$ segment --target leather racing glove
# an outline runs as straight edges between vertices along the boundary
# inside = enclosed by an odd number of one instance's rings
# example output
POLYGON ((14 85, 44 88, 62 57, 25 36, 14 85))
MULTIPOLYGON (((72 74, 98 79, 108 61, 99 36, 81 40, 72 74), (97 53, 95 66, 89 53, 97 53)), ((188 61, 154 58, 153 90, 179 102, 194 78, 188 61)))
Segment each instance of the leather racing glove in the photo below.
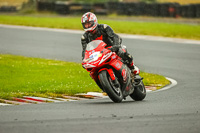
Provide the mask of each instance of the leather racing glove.
POLYGON ((119 50, 120 46, 119 45, 115 45, 109 48, 107 48, 113 52, 117 52, 119 50))

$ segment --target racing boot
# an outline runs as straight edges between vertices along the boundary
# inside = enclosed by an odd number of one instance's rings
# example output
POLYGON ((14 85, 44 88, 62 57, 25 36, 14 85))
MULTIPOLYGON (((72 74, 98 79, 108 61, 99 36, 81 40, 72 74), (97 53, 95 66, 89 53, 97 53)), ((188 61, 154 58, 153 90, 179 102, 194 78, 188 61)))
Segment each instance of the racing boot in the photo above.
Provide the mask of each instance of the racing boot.
POLYGON ((135 75, 134 72, 135 66, 133 62, 132 60, 132 62, 128 64, 129 69, 130 67, 131 72, 130 77, 131 75, 132 82, 133 84, 135 75))
POLYGON ((126 60, 128 68, 129 67, 131 71, 132 84, 134 81, 135 75, 138 73, 135 65, 134 66, 133 57, 127 52, 124 53, 124 57, 126 60))
POLYGON ((134 82, 135 76, 140 74, 140 71, 138 67, 134 65, 134 64, 133 60, 130 64, 128 64, 129 69, 130 67, 131 73, 132 82, 134 82))

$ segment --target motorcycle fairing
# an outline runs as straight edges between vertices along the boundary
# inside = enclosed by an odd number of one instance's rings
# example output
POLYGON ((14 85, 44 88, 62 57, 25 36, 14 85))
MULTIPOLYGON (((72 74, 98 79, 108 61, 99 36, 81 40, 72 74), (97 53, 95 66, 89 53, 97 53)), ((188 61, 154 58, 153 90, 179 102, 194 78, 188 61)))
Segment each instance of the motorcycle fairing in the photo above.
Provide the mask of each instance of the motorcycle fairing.
POLYGON ((110 76, 112 80, 115 80, 116 79, 114 74, 113 69, 110 69, 104 68, 102 69, 101 69, 97 72, 99 73, 104 70, 106 70, 110 76))
POLYGON ((85 54, 86 52, 85 57, 85 59, 89 58, 91 55, 92 54, 97 51, 99 51, 103 49, 107 44, 105 42, 101 41, 100 40, 100 44, 95 48, 91 50, 92 49, 88 50, 86 48, 85 54))
POLYGON ((122 77, 123 77, 123 81, 124 85, 122 89, 123 93, 124 96, 128 96, 130 94, 130 90, 133 90, 130 88, 133 88, 133 86, 131 82, 130 71, 127 67, 125 64, 121 71, 122 77))
MULTIPOLYGON (((121 63, 121 68, 118 70, 116 69, 119 74, 122 78, 123 82, 122 80, 123 85, 122 86, 122 90, 123 96, 126 96, 130 94, 130 90, 133 86, 130 79, 131 79, 130 75, 130 71, 128 67, 119 60, 118 64, 119 63, 121 62, 122 64, 121 63)), ((114 67, 117 68, 119 67, 114 67)), ((114 66, 116 66, 115 64, 114 66)))
POLYGON ((115 69, 119 71, 122 67, 123 64, 120 60, 116 59, 118 60, 113 60, 112 63, 111 61, 109 65, 113 67, 115 69))
MULTIPOLYGON (((101 71, 106 70, 110 77, 112 81, 116 80, 116 77, 120 80, 121 88, 124 98, 125 97, 130 94, 133 87, 132 83, 131 82, 130 71, 128 67, 122 62, 120 57, 115 54, 117 53, 112 52, 104 47, 107 45, 102 41, 98 40, 99 42, 98 46, 96 45, 92 46, 86 50, 86 52, 84 60, 85 60, 82 64, 86 69, 86 70, 90 72, 90 75, 100 87, 101 89, 101 85, 99 83, 100 79, 99 74, 101 71)), ((103 88, 102 89, 103 91, 103 88)))

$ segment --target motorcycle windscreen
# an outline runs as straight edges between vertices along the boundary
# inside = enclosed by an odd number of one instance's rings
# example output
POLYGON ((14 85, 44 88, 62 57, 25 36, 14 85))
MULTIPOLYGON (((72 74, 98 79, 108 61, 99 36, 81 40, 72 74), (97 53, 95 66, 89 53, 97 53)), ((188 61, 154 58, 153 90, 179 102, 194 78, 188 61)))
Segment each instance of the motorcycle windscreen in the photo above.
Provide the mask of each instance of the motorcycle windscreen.
POLYGON ((91 42, 87 44, 86 51, 90 51, 95 49, 99 47, 104 47, 107 45, 101 40, 93 40, 95 41, 91 41, 91 42))

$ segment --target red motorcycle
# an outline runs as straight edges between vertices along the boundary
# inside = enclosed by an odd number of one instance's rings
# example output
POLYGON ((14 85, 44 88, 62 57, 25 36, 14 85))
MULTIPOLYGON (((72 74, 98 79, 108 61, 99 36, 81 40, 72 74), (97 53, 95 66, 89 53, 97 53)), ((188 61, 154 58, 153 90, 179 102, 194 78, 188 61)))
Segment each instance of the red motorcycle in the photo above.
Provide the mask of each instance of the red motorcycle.
POLYGON ((144 99, 146 95, 146 90, 141 77, 137 74, 132 80, 131 75, 131 71, 123 60, 114 52, 113 52, 107 48, 106 49, 107 44, 100 40, 95 40, 91 42, 87 45, 87 46, 85 54, 85 57, 82 63, 83 68, 85 68, 90 74, 92 78, 103 91, 107 93, 107 94, 113 102, 119 103, 129 95, 133 100, 140 101, 144 99))

